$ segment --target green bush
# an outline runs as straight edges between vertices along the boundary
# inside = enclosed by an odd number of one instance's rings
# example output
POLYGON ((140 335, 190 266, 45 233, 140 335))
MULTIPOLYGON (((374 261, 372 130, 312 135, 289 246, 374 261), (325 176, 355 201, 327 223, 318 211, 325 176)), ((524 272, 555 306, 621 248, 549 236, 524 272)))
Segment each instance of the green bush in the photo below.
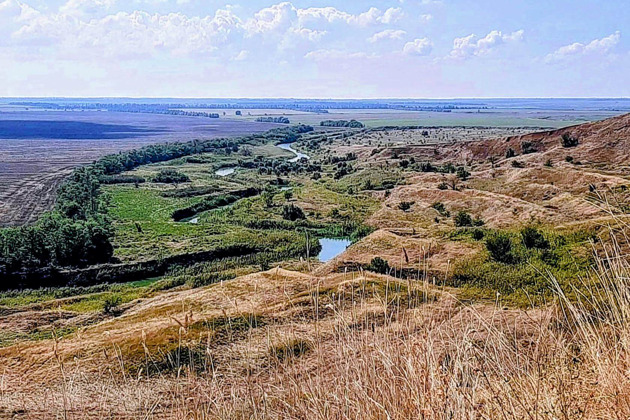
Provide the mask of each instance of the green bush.
POLYGON ((543 234, 535 228, 531 227, 527 227, 521 231, 522 240, 526 248, 531 249, 549 249, 550 245, 549 241, 545 238, 543 234))
POLYGON ((116 308, 121 304, 122 300, 119 296, 111 295, 113 296, 108 296, 103 302, 103 312, 107 314, 111 314, 115 312, 116 308))
POLYGON ((190 178, 186 175, 175 170, 171 169, 163 169, 154 177, 153 182, 158 183, 175 184, 187 182, 190 182, 190 178))
POLYGON ((450 217, 450 213, 446 208, 444 204, 440 202, 435 202, 430 206, 434 209, 442 216, 445 217, 450 217))
POLYGON ((380 257, 376 257, 372 259, 370 263, 366 268, 369 271, 375 272, 381 274, 388 274, 390 270, 390 266, 388 262, 380 257))
POLYGON ((302 209, 295 205, 291 204, 283 207, 282 216, 285 220, 294 221, 307 219, 302 209))
POLYGON ((564 133, 561 138, 561 143, 564 148, 570 148, 575 147, 579 145, 579 139, 576 137, 568 133, 564 133))
POLYGON ((468 213, 463 211, 459 211, 455 216, 454 218, 454 222, 456 227, 470 227, 473 225, 473 221, 472 216, 468 213))
POLYGON ((416 203, 414 202, 406 202, 402 201, 404 202, 399 203, 398 208, 403 211, 406 212, 416 203))
POLYGON ((467 171, 465 167, 458 167, 456 173, 457 177, 463 181, 464 181, 468 180, 471 174, 471 173, 467 171))
POLYGON ((536 146, 531 142, 522 142, 521 147, 522 145, 522 153, 525 154, 529 154, 538 152, 538 150, 536 146))
POLYGON ((507 233, 497 232, 486 239, 486 247, 492 259, 498 262, 509 264, 513 264, 517 260, 513 252, 513 245, 510 237, 507 233))
POLYGON ((478 218, 473 219, 473 217, 467 212, 463 211, 459 211, 454 217, 454 222, 456 227, 473 227, 477 226, 477 227, 485 225, 484 221, 478 218))
POLYGON ((485 236, 485 234, 484 230, 480 229, 473 229, 471 233, 473 239, 477 241, 478 241, 482 240, 485 236))

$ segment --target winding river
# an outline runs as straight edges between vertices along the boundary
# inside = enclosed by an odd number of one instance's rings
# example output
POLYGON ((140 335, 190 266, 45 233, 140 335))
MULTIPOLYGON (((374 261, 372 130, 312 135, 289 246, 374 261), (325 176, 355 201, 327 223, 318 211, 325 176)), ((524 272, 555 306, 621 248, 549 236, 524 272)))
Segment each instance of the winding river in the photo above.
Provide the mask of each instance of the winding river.
POLYGON ((296 155, 296 157, 289 160, 291 162, 296 162, 303 158, 310 160, 310 156, 307 155, 300 152, 292 148, 293 143, 281 143, 283 144, 279 144, 276 146, 284 150, 291 152, 296 155))
POLYGON ((236 168, 234 167, 225 167, 215 171, 215 174, 219 176, 224 177, 228 176, 232 174, 236 171, 236 168))

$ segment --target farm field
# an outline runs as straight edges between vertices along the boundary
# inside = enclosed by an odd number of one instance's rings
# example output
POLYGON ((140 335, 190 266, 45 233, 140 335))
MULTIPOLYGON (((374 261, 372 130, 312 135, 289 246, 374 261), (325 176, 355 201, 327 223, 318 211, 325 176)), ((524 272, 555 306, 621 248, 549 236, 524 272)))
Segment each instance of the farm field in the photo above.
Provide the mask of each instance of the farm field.
POLYGON ((71 112, 26 110, 6 107, 0 109, 0 226, 18 225, 35 221, 40 214, 52 205, 56 188, 60 183, 74 168, 91 162, 102 156, 151 144, 243 135, 268 130, 274 125, 241 121, 212 120, 181 116, 103 112, 71 112))
POLYGON ((265 109, 241 109, 242 116, 236 115, 236 110, 232 109, 193 108, 188 110, 200 111, 220 114, 222 118, 237 121, 241 120, 254 121, 259 117, 272 116, 285 116, 293 123, 317 125, 324 120, 349 120, 353 119, 363 122, 367 127, 398 126, 416 126, 439 127, 459 126, 476 127, 500 127, 559 128, 589 121, 606 119, 619 114, 619 111, 591 111, 516 109, 505 109, 455 110, 451 112, 417 111, 353 109, 329 109, 327 113, 313 113, 291 110, 265 109))

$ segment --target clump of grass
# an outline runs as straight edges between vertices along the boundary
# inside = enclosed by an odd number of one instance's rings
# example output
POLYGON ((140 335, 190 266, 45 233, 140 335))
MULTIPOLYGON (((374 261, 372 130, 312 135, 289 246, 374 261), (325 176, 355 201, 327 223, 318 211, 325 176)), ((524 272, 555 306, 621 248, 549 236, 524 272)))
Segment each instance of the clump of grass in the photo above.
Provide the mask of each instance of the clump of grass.
POLYGON ((117 296, 113 295, 112 296, 108 296, 104 299, 103 304, 103 312, 106 314, 113 314, 117 312, 119 306, 122 302, 121 296, 117 296))
POLYGON ((301 356, 309 352, 312 348, 312 344, 306 340, 298 339, 290 339, 286 341, 275 346, 270 349, 270 355, 274 358, 281 362, 286 362, 292 360, 301 356))

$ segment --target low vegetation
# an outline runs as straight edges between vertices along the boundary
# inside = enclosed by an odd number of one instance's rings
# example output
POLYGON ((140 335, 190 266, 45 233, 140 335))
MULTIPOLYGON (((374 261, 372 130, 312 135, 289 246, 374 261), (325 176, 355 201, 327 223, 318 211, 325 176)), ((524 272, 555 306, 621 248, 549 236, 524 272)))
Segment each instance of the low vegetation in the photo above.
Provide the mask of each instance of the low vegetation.
POLYGON ((320 122, 320 126, 325 127, 351 128, 365 128, 364 124, 358 121, 354 120, 346 121, 348 120, 328 120, 320 122))

